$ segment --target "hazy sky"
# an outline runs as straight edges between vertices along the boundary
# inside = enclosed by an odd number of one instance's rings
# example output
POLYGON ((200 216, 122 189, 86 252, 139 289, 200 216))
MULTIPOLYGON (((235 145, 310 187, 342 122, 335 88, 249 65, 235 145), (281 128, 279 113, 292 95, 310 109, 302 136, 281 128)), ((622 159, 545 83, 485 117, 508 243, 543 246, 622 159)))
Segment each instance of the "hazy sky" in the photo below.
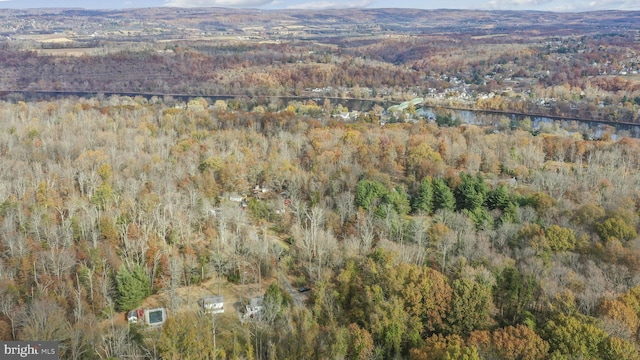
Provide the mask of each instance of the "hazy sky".
POLYGON ((0 0, 0 8, 74 7, 97 9, 110 9, 169 6, 182 7, 205 7, 209 6, 268 9, 298 8, 317 9, 358 7, 363 8, 378 8, 393 7, 431 9, 445 8, 452 9, 496 9, 566 11, 613 10, 640 10, 640 0, 445 0, 302 0, 112 0, 108 1, 102 0, 0 0))

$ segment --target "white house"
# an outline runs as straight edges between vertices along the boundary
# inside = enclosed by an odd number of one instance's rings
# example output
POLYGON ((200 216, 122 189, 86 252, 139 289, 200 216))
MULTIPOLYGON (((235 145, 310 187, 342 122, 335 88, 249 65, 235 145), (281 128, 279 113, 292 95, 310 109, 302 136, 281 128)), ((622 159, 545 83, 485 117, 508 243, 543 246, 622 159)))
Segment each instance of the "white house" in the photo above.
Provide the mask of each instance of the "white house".
POLYGON ((202 309, 206 313, 211 314, 224 313, 224 301, 223 296, 220 295, 216 296, 212 296, 203 298, 198 301, 202 309))
POLYGON ((263 308, 263 297, 255 297, 250 299, 249 303, 245 307, 244 320, 252 319, 259 319, 263 308))

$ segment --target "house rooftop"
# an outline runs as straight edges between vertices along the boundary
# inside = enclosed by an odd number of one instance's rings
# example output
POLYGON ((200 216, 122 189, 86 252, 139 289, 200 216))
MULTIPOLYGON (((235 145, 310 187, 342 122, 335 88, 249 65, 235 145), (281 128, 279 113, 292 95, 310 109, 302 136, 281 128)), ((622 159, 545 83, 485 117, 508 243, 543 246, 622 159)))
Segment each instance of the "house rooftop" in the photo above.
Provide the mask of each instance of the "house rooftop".
POLYGON ((261 307, 263 304, 263 297, 253 297, 255 298, 251 298, 249 302, 249 306, 254 307, 261 307))
POLYGON ((215 295, 213 296, 208 296, 200 299, 200 302, 203 304, 218 303, 224 302, 224 297, 221 295, 215 295))

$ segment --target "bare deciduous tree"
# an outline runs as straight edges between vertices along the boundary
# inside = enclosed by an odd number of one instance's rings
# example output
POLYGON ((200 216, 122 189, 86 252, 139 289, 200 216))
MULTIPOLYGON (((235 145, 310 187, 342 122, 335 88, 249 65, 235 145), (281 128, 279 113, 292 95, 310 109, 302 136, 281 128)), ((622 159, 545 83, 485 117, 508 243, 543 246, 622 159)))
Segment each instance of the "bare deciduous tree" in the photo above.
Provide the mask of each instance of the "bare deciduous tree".
POLYGON ((58 305, 55 301, 39 298, 32 303, 22 312, 18 318, 20 326, 19 338, 26 339, 48 341, 66 341, 69 337, 69 324, 64 316, 65 312, 63 308, 58 305))
POLYGON ((374 214, 370 212, 366 213, 360 212, 357 216, 357 235, 360 239, 362 243, 361 254, 365 254, 369 252, 372 248, 375 237, 375 223, 374 214))
POLYGON ((9 321, 11 329, 12 340, 17 340, 17 335, 18 323, 19 315, 23 312, 19 304, 15 295, 9 292, 8 288, 3 288, 0 292, 0 311, 9 321))
POLYGON ((343 192, 336 196, 335 203, 336 201, 336 207, 338 214, 340 218, 340 225, 344 226, 347 220, 351 218, 355 213, 356 210, 353 195, 349 192, 343 192))

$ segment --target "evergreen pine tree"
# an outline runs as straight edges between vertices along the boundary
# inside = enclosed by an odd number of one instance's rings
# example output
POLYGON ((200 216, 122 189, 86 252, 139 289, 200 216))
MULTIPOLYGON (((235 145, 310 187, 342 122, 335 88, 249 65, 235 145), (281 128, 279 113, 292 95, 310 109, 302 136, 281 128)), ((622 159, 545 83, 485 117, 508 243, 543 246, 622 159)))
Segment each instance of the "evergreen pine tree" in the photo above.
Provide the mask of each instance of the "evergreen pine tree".
POLYGON ((134 266, 131 270, 122 265, 116 276, 116 285, 118 296, 116 301, 117 309, 121 311, 125 311, 134 309, 141 305, 143 300, 151 294, 151 287, 150 280, 142 266, 138 265, 134 266))
POLYGON ((455 207, 455 199, 453 193, 449 187, 443 179, 433 179, 433 205, 435 210, 439 209, 450 210, 454 211, 455 207))
POLYGON ((412 205, 413 212, 422 211, 428 214, 433 213, 433 204, 434 192, 432 182, 429 178, 424 178, 421 182, 417 193, 412 205))

